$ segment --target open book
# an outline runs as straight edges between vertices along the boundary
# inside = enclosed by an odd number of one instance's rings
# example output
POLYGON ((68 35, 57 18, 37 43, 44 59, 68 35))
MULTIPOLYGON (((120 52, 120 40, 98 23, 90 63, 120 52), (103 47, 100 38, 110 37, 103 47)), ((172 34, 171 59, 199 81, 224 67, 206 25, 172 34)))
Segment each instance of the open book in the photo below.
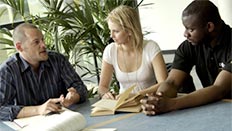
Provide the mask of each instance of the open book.
POLYGON ((133 89, 134 89, 135 85, 125 90, 122 94, 121 92, 120 96, 118 100, 104 99, 102 99, 92 105, 93 106, 91 114, 91 116, 97 116, 108 115, 112 115, 116 113, 114 112, 140 112, 141 110, 141 106, 139 101, 143 96, 141 94, 137 94, 133 95, 130 94, 133 89))
POLYGON ((63 108, 64 110, 58 114, 53 114, 48 116, 42 115, 35 116, 31 117, 16 119, 13 121, 19 126, 20 126, 22 131, 75 131, 73 130, 78 131, 84 129, 84 128, 86 125, 86 121, 83 115, 77 112, 72 111, 65 108, 63 108))

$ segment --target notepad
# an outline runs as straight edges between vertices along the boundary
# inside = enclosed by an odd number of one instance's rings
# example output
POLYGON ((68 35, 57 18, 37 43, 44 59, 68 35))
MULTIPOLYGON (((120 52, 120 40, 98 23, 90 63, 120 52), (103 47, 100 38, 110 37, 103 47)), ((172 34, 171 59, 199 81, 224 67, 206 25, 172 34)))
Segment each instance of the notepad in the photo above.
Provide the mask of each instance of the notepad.
POLYGON ((64 111, 58 114, 53 114, 48 116, 40 115, 31 117, 16 119, 14 121, 16 124, 20 126, 22 131, 78 131, 84 129, 84 128, 86 125, 86 120, 83 115, 77 112, 72 111, 65 108, 64 109, 63 107, 64 111))

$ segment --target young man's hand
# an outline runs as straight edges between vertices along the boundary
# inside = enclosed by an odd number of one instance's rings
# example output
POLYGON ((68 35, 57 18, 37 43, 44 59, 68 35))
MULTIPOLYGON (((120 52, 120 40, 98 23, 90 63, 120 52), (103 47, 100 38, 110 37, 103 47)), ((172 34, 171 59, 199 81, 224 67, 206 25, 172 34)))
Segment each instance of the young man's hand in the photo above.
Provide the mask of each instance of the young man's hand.
POLYGON ((171 111, 175 102, 174 103, 174 99, 170 98, 167 97, 163 95, 164 94, 160 92, 156 94, 148 94, 147 93, 146 98, 141 99, 140 102, 143 105, 141 105, 143 112, 147 115, 154 115, 162 113, 171 111))

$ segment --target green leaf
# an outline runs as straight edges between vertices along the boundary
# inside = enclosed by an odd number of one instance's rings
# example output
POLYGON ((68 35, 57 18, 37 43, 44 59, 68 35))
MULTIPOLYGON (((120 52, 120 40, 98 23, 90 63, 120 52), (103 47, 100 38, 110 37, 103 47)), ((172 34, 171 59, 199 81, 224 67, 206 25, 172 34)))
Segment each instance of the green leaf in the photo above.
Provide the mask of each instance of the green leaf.
MULTIPOLYGON (((62 53, 70 59, 71 59, 74 67, 83 71, 81 77, 94 77, 98 76, 101 70, 96 63, 101 62, 102 58, 103 51, 109 41, 110 36, 108 26, 105 20, 106 17, 109 12, 116 7, 122 4, 129 5, 135 7, 135 0, 78 0, 80 3, 73 3, 65 4, 63 0, 40 0, 40 4, 48 10, 44 14, 45 16, 41 17, 37 15, 29 14, 25 14, 25 0, 0 0, 8 5, 13 8, 14 19, 18 13, 23 16, 25 23, 27 18, 27 20, 31 20, 33 24, 37 25, 42 31, 44 35, 46 44, 48 49, 58 51, 62 53), (84 57, 94 57, 94 62, 87 61, 82 59, 84 57), (95 67, 95 69, 91 70, 85 65, 81 65, 82 62, 95 67)), ((13 42, 9 39, 13 36, 10 31, 6 29, 0 29, 0 33, 11 37, 8 39, 0 37, 0 44, 11 46, 3 49, 13 50, 14 48, 13 42)), ((113 85, 114 89, 117 90, 116 85, 117 80, 113 78, 111 86, 113 85)), ((3 10, 0 14, 0 18, 4 12, 3 10)))
POLYGON ((3 9, 0 13, 0 18, 4 13, 6 11, 7 11, 6 7, 5 9, 3 9))
POLYGON ((14 46, 13 41, 6 38, 0 38, 0 44, 9 45, 10 46, 14 46))
POLYGON ((72 28, 66 20, 60 19, 55 19, 54 21, 56 25, 62 26, 66 28, 67 29, 71 29, 72 28))
POLYGON ((19 10, 22 16, 24 16, 24 0, 17 0, 18 2, 19 10))
POLYGON ((0 28, 0 33, 6 35, 10 37, 12 37, 12 36, 11 32, 7 29, 6 28, 2 28, 1 30, 0 28))

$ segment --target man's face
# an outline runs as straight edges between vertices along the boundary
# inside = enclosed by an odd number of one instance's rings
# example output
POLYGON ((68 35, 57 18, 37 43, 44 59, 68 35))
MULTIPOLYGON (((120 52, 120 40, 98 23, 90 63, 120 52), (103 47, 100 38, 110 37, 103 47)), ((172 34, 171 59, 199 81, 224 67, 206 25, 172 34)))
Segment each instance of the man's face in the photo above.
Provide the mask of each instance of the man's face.
POLYGON ((29 28, 30 29, 25 29, 25 33, 26 37, 21 43, 21 50, 20 52, 24 59, 25 59, 31 64, 35 64, 41 61, 46 61, 48 59, 48 55, 46 51, 46 45, 45 45, 43 36, 41 32, 37 29, 29 28))
POLYGON ((183 24, 185 28, 184 36, 186 37, 189 42, 191 42, 192 45, 198 45, 199 43, 204 41, 208 39, 209 34, 208 32, 207 25, 203 25, 198 19, 196 15, 190 15, 186 16, 183 16, 182 19, 183 24))

